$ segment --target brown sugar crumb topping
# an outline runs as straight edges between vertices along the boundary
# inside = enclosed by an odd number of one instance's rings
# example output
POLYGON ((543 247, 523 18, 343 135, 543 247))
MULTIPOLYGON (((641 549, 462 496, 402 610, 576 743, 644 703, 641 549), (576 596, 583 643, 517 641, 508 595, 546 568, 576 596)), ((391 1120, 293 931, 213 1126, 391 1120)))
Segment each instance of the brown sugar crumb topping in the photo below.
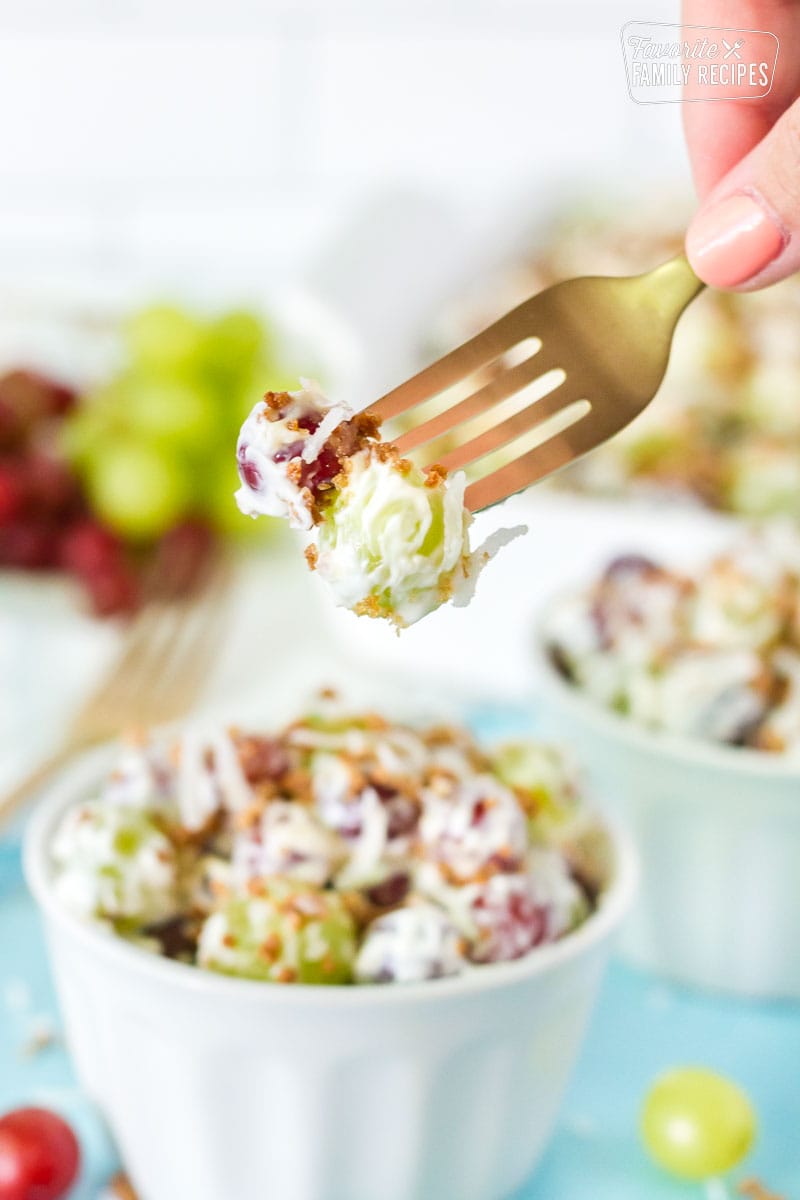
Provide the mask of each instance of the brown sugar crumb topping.
POLYGON ((264 405, 264 414, 268 420, 273 421, 280 419, 281 413, 292 401, 292 397, 287 391, 277 392, 268 391, 263 397, 264 405))
POLYGON ((273 931, 268 936, 259 948, 259 956, 270 962, 275 962, 280 956, 283 946, 282 940, 277 932, 273 931))
POLYGON ((441 464, 435 463, 424 468, 424 472, 426 477, 425 486, 432 488, 438 487, 447 479, 447 471, 441 464))
POLYGON ((354 610, 358 616, 366 616, 374 618, 379 618, 382 614, 381 606, 376 596, 370 595, 359 601, 354 610))
POLYGON ((286 475, 290 482, 298 486, 300 485, 303 473, 303 461, 299 456, 290 460, 286 466, 286 475))
POLYGON ((318 560, 318 551, 316 546, 312 545, 308 545, 304 551, 304 555, 310 570, 314 571, 316 568, 318 560))

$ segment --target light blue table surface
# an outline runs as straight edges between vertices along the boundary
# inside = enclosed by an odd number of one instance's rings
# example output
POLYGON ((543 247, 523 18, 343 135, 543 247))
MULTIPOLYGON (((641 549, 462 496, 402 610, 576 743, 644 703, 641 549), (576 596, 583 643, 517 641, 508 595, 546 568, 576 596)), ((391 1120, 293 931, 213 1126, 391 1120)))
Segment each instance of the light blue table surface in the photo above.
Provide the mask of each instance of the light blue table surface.
MULTIPOLYGON (((733 1186, 680 1185, 653 1168, 643 1154, 637 1135, 637 1109, 650 1082, 659 1071, 676 1064, 703 1064, 732 1076, 746 1088, 756 1105, 761 1125, 758 1145, 738 1177, 754 1174, 787 1200, 800 1200, 800 1005, 742 1002, 676 988, 616 962, 610 968, 554 1140, 537 1174, 512 1200, 718 1200, 735 1194, 733 1186)), ((38 916, 22 882, 18 845, 0 842, 0 1111, 24 1103, 42 1103, 66 1112, 83 1143, 86 1170, 71 1200, 95 1200, 116 1164, 113 1148, 96 1113, 75 1084, 67 1056, 57 1040, 36 1054, 25 1053, 25 1045, 45 1028, 58 1028, 58 1013, 49 975, 38 916)), ((485 717, 477 722, 485 731, 495 723, 485 717)))

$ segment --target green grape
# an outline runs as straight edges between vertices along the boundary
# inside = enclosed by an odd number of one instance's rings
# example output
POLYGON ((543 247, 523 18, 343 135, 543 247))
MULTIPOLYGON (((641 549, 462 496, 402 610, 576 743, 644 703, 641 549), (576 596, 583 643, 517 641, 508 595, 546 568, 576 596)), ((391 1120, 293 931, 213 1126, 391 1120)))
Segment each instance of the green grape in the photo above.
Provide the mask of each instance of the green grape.
POLYGON ((191 451, 202 451, 215 446, 219 433, 217 407, 213 395, 200 385, 168 377, 140 376, 129 379, 126 412, 128 427, 147 441, 191 451))
POLYGON ((127 342, 131 353, 138 365, 158 371, 172 371, 196 364, 202 346, 204 331, 203 324, 186 312, 176 307, 168 305, 156 305, 142 310, 130 319, 126 327, 127 342))
POLYGON ((354 922, 338 894, 276 877, 266 882, 258 895, 231 895, 207 920, 200 934, 198 960, 204 968, 224 974, 268 981, 329 985, 351 982, 356 950, 356 934, 354 922))
POLYGON ((753 1145, 757 1130, 756 1116, 748 1097, 735 1083, 716 1073, 700 1068, 680 1068, 669 1071, 656 1080, 645 1099, 641 1114, 641 1132, 644 1143, 652 1158, 668 1172, 685 1179, 700 1180, 724 1175, 745 1157, 753 1145))
POLYGON ((205 334, 201 351, 203 360, 211 372, 229 379, 246 377, 251 373, 257 359, 269 351, 266 329, 255 314, 242 310, 235 310, 224 314, 210 323, 205 334))
POLYGON ((146 540, 159 536, 177 521, 185 511, 191 493, 186 469, 178 462, 155 448, 132 441, 109 443, 95 450, 86 472, 87 487, 91 503, 98 516, 124 537, 146 540))

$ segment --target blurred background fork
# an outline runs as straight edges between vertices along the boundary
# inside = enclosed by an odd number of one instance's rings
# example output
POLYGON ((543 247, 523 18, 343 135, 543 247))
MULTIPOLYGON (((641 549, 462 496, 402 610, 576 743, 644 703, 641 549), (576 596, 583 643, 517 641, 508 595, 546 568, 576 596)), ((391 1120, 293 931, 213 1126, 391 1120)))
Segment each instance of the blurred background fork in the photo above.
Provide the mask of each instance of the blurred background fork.
POLYGON ((104 677, 73 718, 59 746, 0 799, 0 831, 20 809, 70 756, 117 735, 128 727, 148 727, 179 718, 192 708, 209 674, 218 651, 229 608, 231 565, 225 556, 219 553, 199 564, 179 555, 168 563, 157 562, 145 583, 142 607, 128 627, 119 650, 104 677))
POLYGON ((675 327, 682 312, 704 286, 681 254, 650 271, 634 277, 590 277, 567 280, 538 293, 369 407, 383 423, 416 411, 396 435, 390 426, 385 435, 404 454, 411 454, 423 465, 439 464, 449 471, 467 469, 469 481, 464 501, 473 512, 500 502, 589 452, 630 423, 653 399, 665 374, 675 327))

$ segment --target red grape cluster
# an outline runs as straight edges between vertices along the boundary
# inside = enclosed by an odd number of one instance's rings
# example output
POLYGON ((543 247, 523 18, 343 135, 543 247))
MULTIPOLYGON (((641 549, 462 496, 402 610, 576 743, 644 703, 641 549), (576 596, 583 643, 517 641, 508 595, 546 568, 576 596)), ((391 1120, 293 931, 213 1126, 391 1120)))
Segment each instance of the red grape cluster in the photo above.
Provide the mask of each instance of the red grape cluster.
POLYGON ((31 370, 14 370, 0 377, 0 567, 34 571, 62 571, 72 576, 84 587, 93 612, 100 617, 134 610, 139 592, 137 579, 143 565, 155 558, 158 571, 170 573, 176 592, 191 590, 199 564, 207 559, 213 539, 207 523, 186 519, 167 531, 155 545, 131 548, 121 536, 106 526, 94 513, 78 475, 58 452, 62 421, 78 404, 74 390, 31 370))
POLYGON ((64 570, 74 575, 85 585, 94 611, 99 615, 128 610, 136 603, 135 579, 122 542, 91 517, 78 479, 56 450, 61 419, 74 407, 77 397, 73 390, 36 372, 15 369, 0 378, 0 566, 29 570, 64 570))

